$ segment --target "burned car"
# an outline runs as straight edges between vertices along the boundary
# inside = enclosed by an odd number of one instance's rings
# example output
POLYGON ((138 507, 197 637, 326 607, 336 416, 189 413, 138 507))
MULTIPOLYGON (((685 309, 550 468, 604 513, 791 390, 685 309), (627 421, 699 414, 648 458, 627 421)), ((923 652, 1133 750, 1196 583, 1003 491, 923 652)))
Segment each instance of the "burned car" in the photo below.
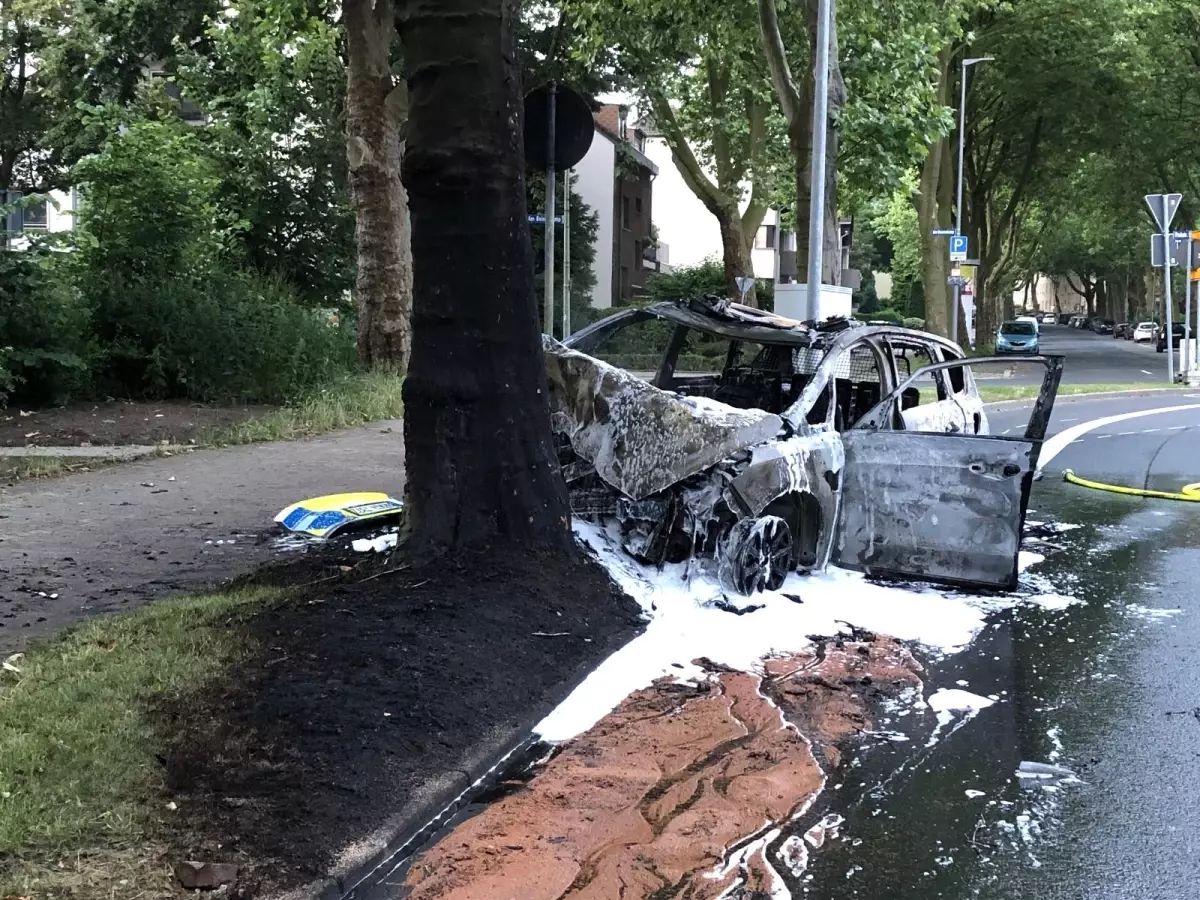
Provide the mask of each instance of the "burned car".
POLYGON ((791 571, 812 572, 831 564, 876 575, 1008 590, 1016 585, 1018 546, 1037 461, 1061 374, 1062 357, 1030 357, 1022 361, 1045 367, 1042 387, 1023 435, 991 436, 972 369, 1014 364, 1000 357, 966 360, 959 346, 936 335, 896 326, 866 326, 840 319, 817 327, 712 297, 625 309, 578 332, 562 343, 544 337, 553 426, 574 515, 602 523, 619 523, 625 550, 646 564, 678 563, 693 557, 712 560, 723 587, 741 594, 777 589, 791 571))

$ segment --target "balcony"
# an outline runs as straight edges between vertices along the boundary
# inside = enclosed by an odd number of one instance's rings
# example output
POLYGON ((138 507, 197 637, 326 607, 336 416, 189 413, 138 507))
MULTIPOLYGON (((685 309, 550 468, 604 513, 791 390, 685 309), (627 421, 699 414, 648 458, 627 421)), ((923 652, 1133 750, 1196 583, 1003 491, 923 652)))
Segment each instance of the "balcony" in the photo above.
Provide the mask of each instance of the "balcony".
POLYGON ((657 246, 647 244, 643 249, 642 255, 643 259, 643 268, 658 272, 668 272, 671 268, 669 264, 669 245, 660 241, 657 246))

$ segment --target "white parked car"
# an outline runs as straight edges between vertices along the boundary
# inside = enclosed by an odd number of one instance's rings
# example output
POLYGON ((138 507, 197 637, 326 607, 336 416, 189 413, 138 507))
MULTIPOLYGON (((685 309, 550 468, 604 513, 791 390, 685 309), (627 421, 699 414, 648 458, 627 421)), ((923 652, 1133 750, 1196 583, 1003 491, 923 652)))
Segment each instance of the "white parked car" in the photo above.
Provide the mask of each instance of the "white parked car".
POLYGON ((1147 342, 1155 340, 1157 332, 1157 326, 1152 322, 1142 322, 1137 324, 1133 332, 1133 340, 1136 342, 1147 342))
POLYGON ((1038 317, 1035 315, 1025 315, 1016 317, 1016 321, 1027 322, 1031 323, 1034 327, 1035 333, 1040 333, 1040 323, 1038 317))

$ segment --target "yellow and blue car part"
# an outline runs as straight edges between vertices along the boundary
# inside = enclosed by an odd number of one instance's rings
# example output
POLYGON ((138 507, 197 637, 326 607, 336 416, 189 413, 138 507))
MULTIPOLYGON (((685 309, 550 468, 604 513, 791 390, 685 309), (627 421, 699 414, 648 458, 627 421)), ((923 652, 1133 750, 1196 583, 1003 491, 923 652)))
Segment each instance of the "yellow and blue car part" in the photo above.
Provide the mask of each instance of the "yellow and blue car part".
POLYGON ((317 538, 327 538, 348 527, 399 517, 403 510, 403 502, 381 492, 349 492, 304 500, 287 507, 276 516, 274 521, 289 531, 317 538))

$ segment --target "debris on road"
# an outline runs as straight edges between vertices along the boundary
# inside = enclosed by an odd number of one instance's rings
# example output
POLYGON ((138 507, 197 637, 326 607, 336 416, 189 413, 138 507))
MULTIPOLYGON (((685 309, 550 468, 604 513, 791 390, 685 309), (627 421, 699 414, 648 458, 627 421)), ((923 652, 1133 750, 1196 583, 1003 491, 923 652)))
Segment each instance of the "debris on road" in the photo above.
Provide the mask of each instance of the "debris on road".
POLYGON ((290 532, 306 535, 315 538, 328 538, 348 528, 359 527, 368 522, 378 523, 399 518, 403 512, 403 502, 381 492, 352 492, 319 497, 299 502, 285 508, 276 515, 274 521, 290 532))

